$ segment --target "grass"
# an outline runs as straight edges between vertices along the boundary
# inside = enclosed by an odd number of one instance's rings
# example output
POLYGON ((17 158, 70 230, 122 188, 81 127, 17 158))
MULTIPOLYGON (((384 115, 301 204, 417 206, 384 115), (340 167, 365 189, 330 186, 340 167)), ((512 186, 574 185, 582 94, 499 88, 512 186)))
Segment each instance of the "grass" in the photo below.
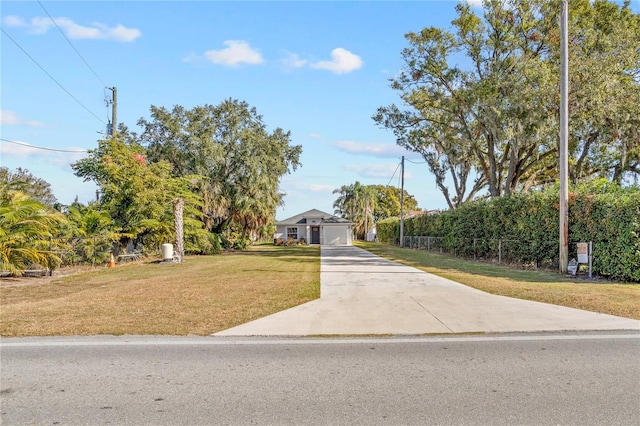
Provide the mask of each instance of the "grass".
MULTIPOLYGON (((215 256, 187 257, 184 264, 135 262, 113 268, 102 268, 50 281, 43 279, 0 280, 0 336, 92 335, 111 334, 208 335, 318 298, 320 290, 319 274, 320 255, 318 246, 277 247, 270 245, 259 245, 246 252, 234 252, 215 256)), ((553 272, 520 270, 380 244, 358 242, 357 245, 376 254, 491 293, 566 306, 636 319, 640 319, 640 285, 603 282, 595 283, 563 277, 553 272)))
POLYGON ((565 306, 640 320, 640 284, 633 284, 602 282, 592 282, 574 278, 566 278, 556 273, 547 271, 520 270, 492 264, 469 261, 449 256, 410 249, 402 249, 398 247, 374 243, 356 242, 358 246, 380 256, 453 280, 489 293, 565 306))
POLYGON ((49 284, 15 285, 5 279, 0 288, 0 336, 84 335, 113 334, 207 335, 237 325, 319 298, 319 248, 306 246, 286 247, 259 245, 246 252, 234 252, 215 256, 187 257, 183 264, 144 262, 135 262, 113 268, 104 268, 55 280, 49 284))

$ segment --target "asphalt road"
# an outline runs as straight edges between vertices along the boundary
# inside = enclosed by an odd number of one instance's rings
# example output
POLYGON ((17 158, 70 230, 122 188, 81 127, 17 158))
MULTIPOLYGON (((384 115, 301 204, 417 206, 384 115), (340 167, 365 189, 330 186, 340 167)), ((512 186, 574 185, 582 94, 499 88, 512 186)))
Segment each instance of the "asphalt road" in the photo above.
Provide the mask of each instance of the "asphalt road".
POLYGON ((288 339, 196 337, 111 337, 3 339, 0 343, 1 368, 0 373, 1 425, 54 424, 178 425, 223 424, 322 425, 430 424, 447 425, 637 425, 640 418, 640 335, 636 332, 611 333, 335 339, 288 339))

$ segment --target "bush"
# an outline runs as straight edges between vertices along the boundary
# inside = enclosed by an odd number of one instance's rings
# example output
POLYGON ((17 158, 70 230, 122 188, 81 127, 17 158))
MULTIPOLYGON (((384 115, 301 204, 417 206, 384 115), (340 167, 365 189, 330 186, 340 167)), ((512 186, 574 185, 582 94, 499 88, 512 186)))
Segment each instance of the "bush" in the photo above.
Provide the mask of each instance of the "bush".
POLYGON ((399 228, 400 222, 399 218, 393 218, 382 219, 376 225, 376 229, 377 233, 378 241, 390 244, 394 244, 398 243, 399 235, 399 228))
MULTIPOLYGON (((443 250, 465 256, 475 255, 481 257, 490 255, 497 240, 509 241, 507 250, 514 262, 558 265, 559 190, 556 186, 542 191, 488 200, 480 200, 465 204, 457 209, 430 216, 421 216, 405 220, 404 234, 408 236, 430 236, 443 238, 443 250)), ((570 255, 575 258, 575 243, 592 241, 594 245, 594 257, 593 270, 596 274, 618 280, 640 282, 640 186, 624 188, 598 180, 573 188, 569 198, 569 225, 570 255)), ((377 228, 379 241, 397 243, 399 232, 399 219, 380 221, 377 228)))

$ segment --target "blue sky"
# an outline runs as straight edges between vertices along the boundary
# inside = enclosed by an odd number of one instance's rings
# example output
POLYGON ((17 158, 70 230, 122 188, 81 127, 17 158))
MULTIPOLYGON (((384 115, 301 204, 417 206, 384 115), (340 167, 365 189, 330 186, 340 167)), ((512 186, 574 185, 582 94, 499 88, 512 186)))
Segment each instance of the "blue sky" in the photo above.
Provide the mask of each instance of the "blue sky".
POLYGON ((85 203, 95 198, 95 186, 74 176, 69 165, 86 155, 82 151, 94 148, 111 115, 105 101, 112 93, 104 87, 118 87, 118 121, 138 132, 137 119, 149 116, 150 105, 167 107, 217 104, 229 98, 245 101, 258 110, 269 129, 280 128, 291 131, 291 143, 303 146, 302 167, 280 181, 286 205, 276 211, 279 220, 313 208, 333 213, 334 189, 351 183, 400 185, 398 165, 402 154, 415 163, 406 162, 405 187, 423 209, 445 208, 445 204, 420 156, 399 149, 391 132, 377 127, 371 118, 378 107, 400 102, 397 93, 390 89, 388 79, 402 68, 401 51, 406 45, 403 34, 429 26, 448 27, 455 14, 456 1, 413 1, 379 2, 366 1, 317 2, 297 1, 265 2, 167 1, 110 2, 68 1, 1 1, 1 46, 1 138, 21 144, 0 141, 0 164, 11 169, 22 167, 49 182, 58 201, 69 205, 76 197, 85 203), (63 152, 38 149, 29 146, 67 151, 63 152))

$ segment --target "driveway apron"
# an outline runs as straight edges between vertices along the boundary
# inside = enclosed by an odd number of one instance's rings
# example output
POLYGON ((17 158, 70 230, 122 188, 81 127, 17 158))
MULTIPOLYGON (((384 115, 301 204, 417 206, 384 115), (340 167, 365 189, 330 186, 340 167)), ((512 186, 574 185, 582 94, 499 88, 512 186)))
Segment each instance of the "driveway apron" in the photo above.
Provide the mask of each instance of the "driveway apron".
POLYGON ((320 299, 214 334, 218 336, 302 336, 325 335, 395 335, 564 331, 617 330, 640 330, 640 321, 570 308, 494 295, 385 259, 353 246, 322 246, 321 251, 321 295, 320 299))

